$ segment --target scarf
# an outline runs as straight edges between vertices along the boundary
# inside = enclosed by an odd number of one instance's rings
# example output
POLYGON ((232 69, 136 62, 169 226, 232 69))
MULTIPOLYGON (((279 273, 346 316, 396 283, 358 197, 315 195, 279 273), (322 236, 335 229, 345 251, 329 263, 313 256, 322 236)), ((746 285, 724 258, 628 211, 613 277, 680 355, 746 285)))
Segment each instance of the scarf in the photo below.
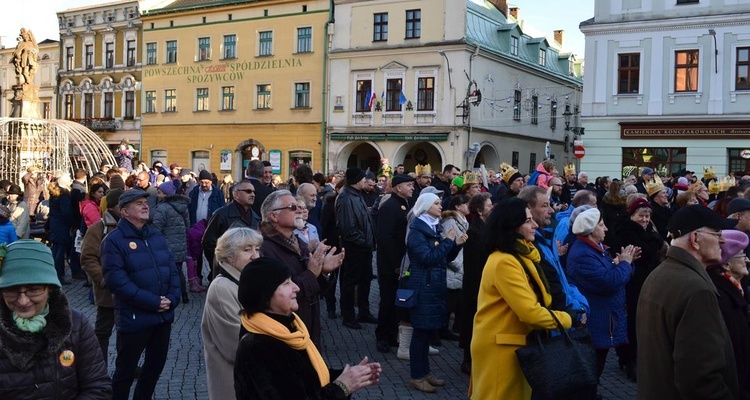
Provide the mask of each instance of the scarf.
POLYGON ((719 273, 720 276, 730 282, 740 293, 744 298, 744 291, 740 282, 735 278, 725 271, 723 271, 719 273))
POLYGON ((318 350, 310 338, 307 328, 297 314, 293 312, 294 318, 293 326, 298 330, 292 333, 283 325, 261 312, 257 312, 248 317, 243 311, 241 318, 241 325, 248 331, 255 334, 263 334, 281 341, 290 347, 295 350, 305 350, 314 368, 317 373, 322 387, 330 383, 330 373, 323 359, 318 350))
POLYGON ((440 218, 433 217, 426 213, 424 213, 420 215, 419 214, 418 219, 419 219, 426 223, 433 231, 434 232, 436 232, 436 227, 440 222, 440 218))
MULTIPOLYGON (((550 285, 543 271, 540 266, 541 256, 538 250, 532 242, 520 238, 516 240, 514 248, 517 254, 521 257, 531 261, 546 291, 551 294, 550 285)), ((540 303, 544 301, 540 297, 540 303)))
POLYGON ((17 312, 13 312, 12 316, 15 323, 18 328, 22 331, 32 333, 37 333, 41 331, 46 327, 47 323, 46 317, 49 313, 49 304, 46 304, 42 312, 29 318, 23 318, 18 316, 17 312))

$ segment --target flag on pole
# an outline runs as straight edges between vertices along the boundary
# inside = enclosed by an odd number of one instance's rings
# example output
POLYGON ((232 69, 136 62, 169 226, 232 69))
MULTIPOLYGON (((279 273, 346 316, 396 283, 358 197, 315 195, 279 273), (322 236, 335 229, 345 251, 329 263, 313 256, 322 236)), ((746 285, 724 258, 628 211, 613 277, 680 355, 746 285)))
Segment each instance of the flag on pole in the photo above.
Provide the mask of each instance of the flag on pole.
POLYGON ((363 108, 368 109, 370 109, 372 106, 372 93, 369 89, 366 94, 366 95, 363 108))
MULTIPOLYGON (((376 102, 377 98, 376 93, 373 92, 369 99, 367 107, 368 111, 370 109, 372 109, 373 104, 376 102)), ((369 92, 368 93, 369 95, 369 92)))
POLYGON ((399 103, 399 107, 407 102, 407 99, 402 90, 400 93, 399 103))

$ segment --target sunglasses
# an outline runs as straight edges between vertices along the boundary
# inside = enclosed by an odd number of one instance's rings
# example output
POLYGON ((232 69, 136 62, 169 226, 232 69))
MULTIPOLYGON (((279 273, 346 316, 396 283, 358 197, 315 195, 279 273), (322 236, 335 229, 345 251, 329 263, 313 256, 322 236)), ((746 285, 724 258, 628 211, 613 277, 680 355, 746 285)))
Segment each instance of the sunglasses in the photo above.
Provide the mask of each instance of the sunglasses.
POLYGON ((252 189, 236 189, 237 192, 242 192, 248 194, 252 194, 256 192, 252 189))
POLYGON ((287 210, 295 212, 298 208, 297 204, 291 204, 285 207, 273 209, 272 211, 276 211, 287 210))

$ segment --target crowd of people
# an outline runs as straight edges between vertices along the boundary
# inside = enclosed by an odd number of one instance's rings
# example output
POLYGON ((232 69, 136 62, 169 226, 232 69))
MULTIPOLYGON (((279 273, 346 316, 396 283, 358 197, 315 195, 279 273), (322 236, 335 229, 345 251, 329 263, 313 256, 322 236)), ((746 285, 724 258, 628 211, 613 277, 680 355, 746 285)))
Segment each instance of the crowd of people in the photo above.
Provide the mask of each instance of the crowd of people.
MULTIPOLYGON (((592 183, 570 163, 560 174, 554 161, 545 160, 526 176, 507 163, 494 170, 463 171, 449 163, 440 172, 419 164, 413 172, 386 164, 376 173, 354 167, 326 176, 300 164, 287 184, 275 181, 269 163, 251 159, 240 182, 157 162, 129 170, 104 164, 94 174, 82 169, 48 178, 32 166, 22 180, 23 188, 0 180, 0 294, 0 395, 9 398, 152 398, 168 354, 171 329, 179 304, 191 301, 190 293, 207 291, 200 324, 209 395, 211 399, 340 399, 379 382, 382 367, 366 358, 342 369, 329 369, 323 358, 324 316, 353 331, 374 323, 376 350, 410 362, 409 387, 432 394, 447 383, 430 368, 430 355, 438 353, 443 341, 457 341, 464 354, 459 369, 470 376, 470 399, 539 399, 524 376, 515 353, 535 331, 552 337, 559 328, 587 333, 596 352, 596 374, 601 375, 610 349, 614 348, 624 375, 638 384, 639 398, 750 398, 750 332, 747 252, 750 230, 750 176, 717 178, 711 167, 700 180, 689 170, 664 179, 650 167, 623 179, 598 178, 592 183), (98 310, 93 325, 68 305, 63 289, 69 278, 86 280, 98 310), (107 376, 107 351, 114 330, 116 337, 114 374, 107 376), (46 221, 46 242, 31 239, 30 225, 46 221), (378 314, 371 312, 370 285, 377 278, 379 290, 378 314)), ((564 398, 593 399, 600 397, 596 385, 576 388, 564 398)), ((134 155, 124 142, 120 158, 134 155)))

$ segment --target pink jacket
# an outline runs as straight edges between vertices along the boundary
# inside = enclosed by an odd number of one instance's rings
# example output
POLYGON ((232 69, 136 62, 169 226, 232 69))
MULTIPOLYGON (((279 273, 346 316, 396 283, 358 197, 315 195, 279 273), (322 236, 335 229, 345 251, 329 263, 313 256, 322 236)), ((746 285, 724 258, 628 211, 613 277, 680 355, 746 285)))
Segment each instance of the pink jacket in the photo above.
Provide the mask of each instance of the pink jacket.
POLYGON ((546 170, 543 165, 543 163, 541 163, 536 167, 536 171, 539 172, 539 177, 538 175, 536 185, 543 188, 544 190, 548 189, 549 184, 548 184, 550 177, 550 173, 546 171, 546 170))
POLYGON ((98 203, 93 200, 87 198, 80 203, 79 207, 81 215, 87 227, 89 227, 102 218, 101 211, 98 203))

